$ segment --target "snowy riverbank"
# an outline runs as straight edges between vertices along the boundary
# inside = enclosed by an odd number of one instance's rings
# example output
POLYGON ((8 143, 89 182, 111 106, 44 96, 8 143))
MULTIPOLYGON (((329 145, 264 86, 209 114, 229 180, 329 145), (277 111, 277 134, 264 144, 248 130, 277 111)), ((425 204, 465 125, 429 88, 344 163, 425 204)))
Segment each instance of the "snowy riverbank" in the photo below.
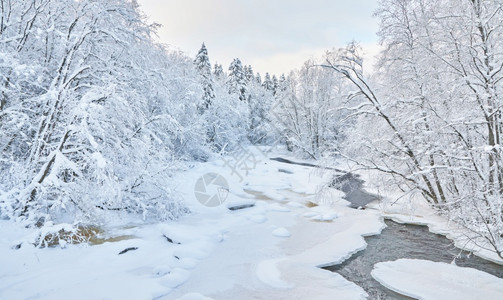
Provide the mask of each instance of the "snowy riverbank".
POLYGON ((268 158, 277 156, 288 157, 283 153, 262 154, 257 148, 249 151, 256 161, 245 171, 229 168, 229 160, 217 160, 193 165, 174 179, 179 193, 187 202, 193 213, 176 222, 152 224, 138 224, 126 219, 118 220, 102 234, 112 238, 95 246, 80 245, 67 245, 66 249, 55 248, 37 249, 25 242, 19 250, 11 248, 21 241, 28 240, 32 232, 9 221, 0 221, 0 299, 96 299, 239 299, 364 299, 367 295, 363 289, 338 274, 318 268, 341 262, 366 247, 364 236, 378 234, 384 226, 380 211, 376 209, 358 210, 349 208, 340 191, 329 189, 320 194, 318 189, 330 179, 334 171, 321 172, 315 168, 272 161, 268 158), (217 207, 202 206, 194 192, 196 182, 206 173, 220 174, 228 184, 229 192, 223 204, 217 207), (230 211, 228 207, 252 206, 230 211))

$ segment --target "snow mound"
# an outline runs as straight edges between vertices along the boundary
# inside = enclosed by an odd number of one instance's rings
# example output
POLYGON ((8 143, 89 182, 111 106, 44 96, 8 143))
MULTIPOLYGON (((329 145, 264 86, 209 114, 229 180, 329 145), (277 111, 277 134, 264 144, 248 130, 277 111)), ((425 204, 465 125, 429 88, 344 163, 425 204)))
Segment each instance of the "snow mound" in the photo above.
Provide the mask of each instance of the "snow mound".
POLYGON ((503 299, 503 280, 485 272, 470 268, 459 267, 455 265, 439 262, 435 262, 426 260, 406 259, 400 259, 395 261, 376 263, 371 274, 376 280, 386 287, 403 295, 420 299, 503 299))
POLYGON ((177 299, 180 300, 213 300, 213 298, 210 298, 198 293, 189 293, 177 299))
POLYGON ((285 228, 283 226, 272 231, 272 233, 274 236, 281 237, 290 237, 291 235, 289 231, 285 228))

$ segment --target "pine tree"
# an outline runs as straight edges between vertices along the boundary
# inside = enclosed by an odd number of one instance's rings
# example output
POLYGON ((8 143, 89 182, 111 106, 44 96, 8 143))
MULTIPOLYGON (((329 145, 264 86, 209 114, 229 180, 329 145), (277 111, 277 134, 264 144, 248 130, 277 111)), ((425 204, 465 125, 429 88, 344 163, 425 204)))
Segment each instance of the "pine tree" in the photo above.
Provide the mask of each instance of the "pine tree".
POLYGON ((194 63, 201 77, 201 84, 204 91, 203 98, 203 108, 206 109, 211 105, 212 101, 215 97, 213 86, 213 81, 211 71, 211 66, 207 50, 205 44, 203 43, 201 48, 195 58, 194 63))
POLYGON ((229 68, 230 73, 228 79, 226 83, 228 87, 229 94, 238 94, 241 101, 245 101, 247 98, 246 93, 247 95, 246 81, 245 72, 241 62, 238 58, 234 59, 229 68))

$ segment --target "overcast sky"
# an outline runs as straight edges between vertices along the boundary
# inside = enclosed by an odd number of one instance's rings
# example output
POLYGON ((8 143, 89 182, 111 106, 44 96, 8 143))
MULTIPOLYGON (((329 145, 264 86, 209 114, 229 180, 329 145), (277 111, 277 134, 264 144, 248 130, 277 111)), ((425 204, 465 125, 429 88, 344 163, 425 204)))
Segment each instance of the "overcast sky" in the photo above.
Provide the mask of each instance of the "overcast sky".
POLYGON ((163 25, 158 34, 162 42, 182 51, 194 57, 203 42, 206 44, 212 65, 216 62, 221 63, 226 70, 232 59, 238 57, 246 65, 251 64, 255 70, 262 73, 269 72, 278 75, 300 67, 302 63, 311 57, 317 57, 333 47, 341 47, 351 40, 356 40, 364 46, 368 55, 373 55, 377 50, 377 19, 371 16, 377 7, 377 0, 137 0, 151 20, 163 25))

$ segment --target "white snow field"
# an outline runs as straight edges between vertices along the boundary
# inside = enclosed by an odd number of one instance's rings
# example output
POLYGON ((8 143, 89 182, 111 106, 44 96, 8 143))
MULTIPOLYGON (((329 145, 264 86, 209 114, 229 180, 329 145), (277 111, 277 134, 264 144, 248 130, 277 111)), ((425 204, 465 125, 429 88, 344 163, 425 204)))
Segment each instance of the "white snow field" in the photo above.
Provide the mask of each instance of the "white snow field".
MULTIPOLYGON (((103 238, 116 238, 94 246, 82 244, 53 248, 36 248, 32 245, 34 232, 10 221, 0 220, 0 299, 231 299, 364 299, 368 296, 363 289, 340 275, 318 267, 341 262, 366 246, 363 236, 380 233, 384 226, 380 211, 376 209, 359 210, 348 208, 341 191, 326 189, 320 193, 320 187, 330 179, 333 171, 321 172, 315 168, 281 163, 268 158, 279 156, 286 157, 284 153, 271 153, 266 156, 256 149, 251 149, 258 162, 240 175, 221 159, 192 165, 174 179, 178 193, 185 199, 192 213, 177 221, 149 224, 123 216, 104 226, 103 238), (221 175, 228 182, 229 190, 225 203, 216 207, 207 207, 200 204, 194 193, 194 185, 201 176, 211 172, 221 175), (235 210, 228 209, 236 206, 247 207, 235 210), (13 249, 21 243, 21 249, 13 249), (278 171, 288 169, 287 173, 278 171)), ((385 264, 378 264, 375 271, 379 280, 393 277, 397 270, 385 264)), ((396 285, 407 295, 423 289, 412 277, 408 285, 396 285)), ((466 271, 462 282, 475 282, 483 276, 479 273, 466 271)), ((491 288, 490 296, 502 290, 490 285, 484 292, 491 288)), ((431 265, 431 274, 436 274, 437 265, 431 265)), ((433 277, 432 285, 440 285, 442 281, 435 282, 433 277)))
POLYGON ((485 272, 470 268, 465 268, 450 264, 425 260, 405 259, 400 259, 395 261, 378 263, 375 266, 371 274, 375 279, 385 286, 401 294, 420 299, 444 300, 453 299, 485 299, 503 299, 503 280, 485 272))

